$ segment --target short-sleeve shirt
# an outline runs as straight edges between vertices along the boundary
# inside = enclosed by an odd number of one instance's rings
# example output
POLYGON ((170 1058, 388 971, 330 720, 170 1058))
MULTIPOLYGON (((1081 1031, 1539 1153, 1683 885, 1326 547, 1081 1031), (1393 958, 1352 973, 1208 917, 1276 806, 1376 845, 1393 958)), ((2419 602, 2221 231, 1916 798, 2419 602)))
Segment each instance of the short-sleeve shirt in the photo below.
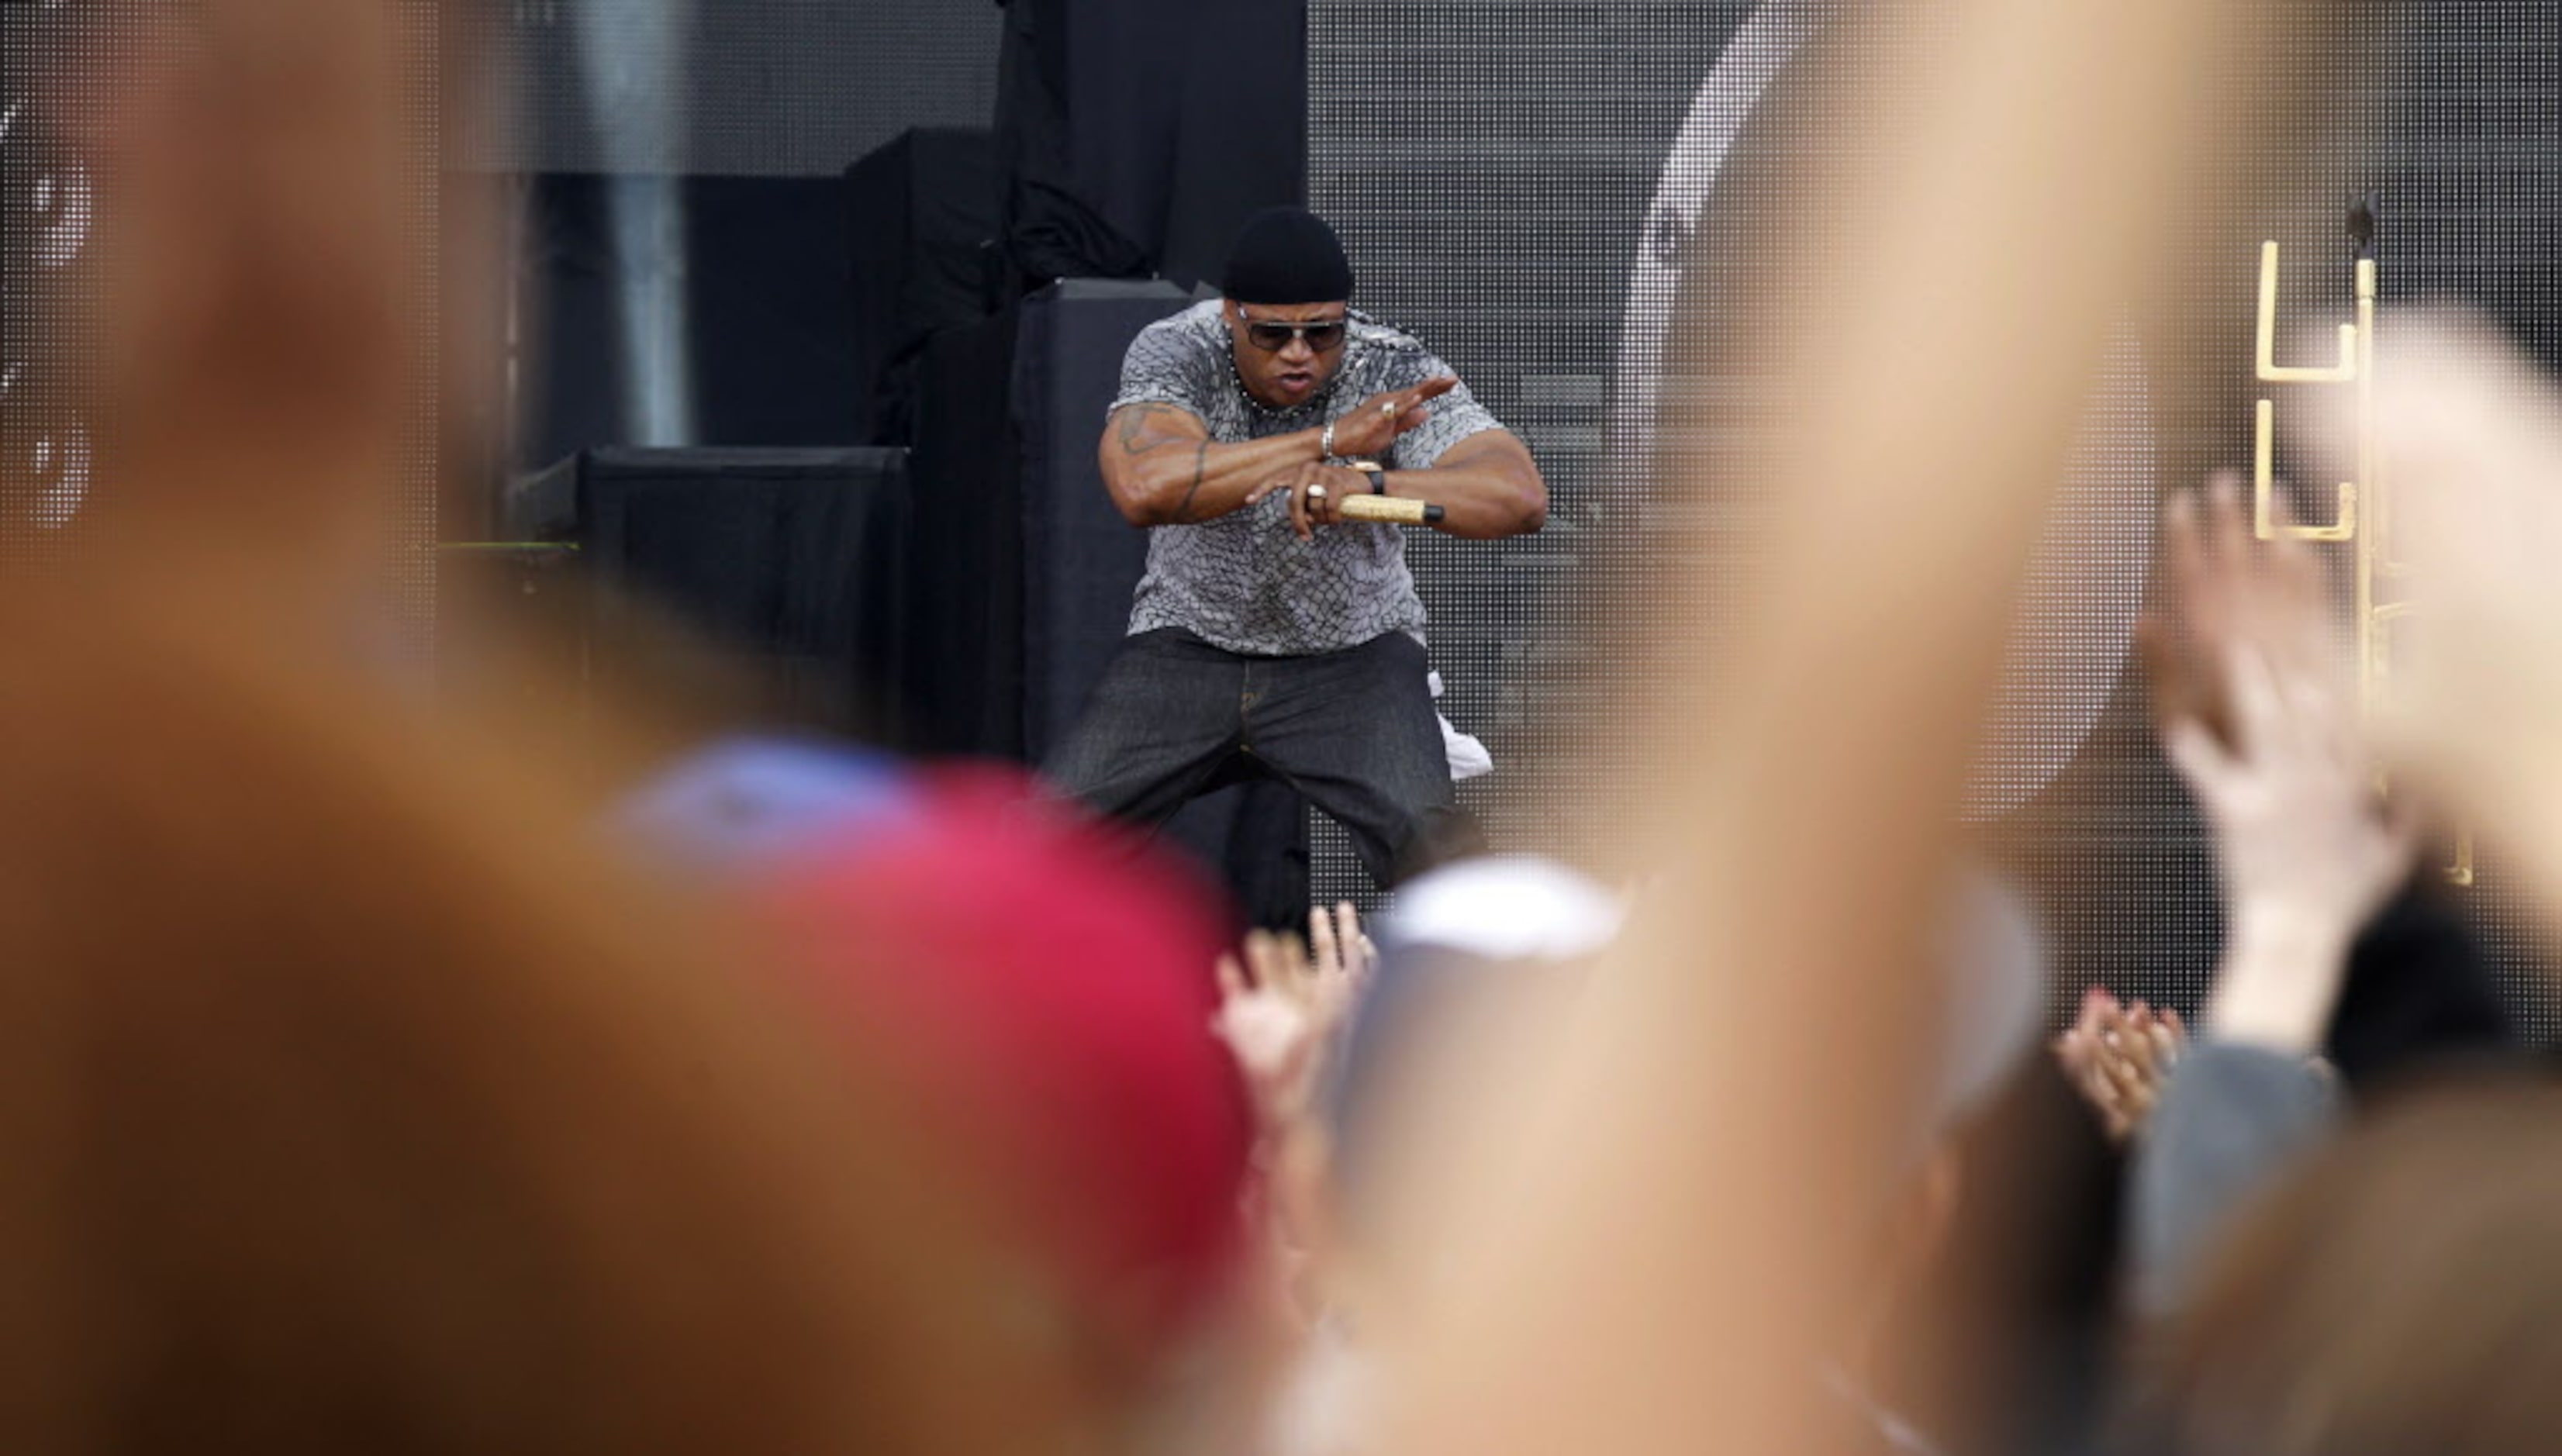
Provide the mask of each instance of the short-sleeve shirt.
MULTIPOLYGON (((1291 527, 1288 500, 1277 492, 1258 504, 1203 523, 1155 527, 1130 626, 1132 634, 1179 626, 1231 652, 1268 656, 1304 655, 1347 649, 1399 630, 1421 638, 1427 618, 1404 560, 1402 532, 1397 526, 1347 522, 1319 529, 1312 541, 1301 541, 1291 527)), ((1131 344, 1114 409, 1150 402, 1177 406, 1201 418, 1213 443, 1234 444, 1322 427, 1381 392, 1405 389, 1453 371, 1411 336, 1354 311, 1341 366, 1324 391, 1296 408, 1276 411, 1250 398, 1235 371, 1221 300, 1208 300, 1150 326, 1131 344)), ((1392 469, 1428 469, 1458 441, 1502 426, 1462 384, 1429 403, 1427 423, 1397 439, 1382 463, 1392 469)))

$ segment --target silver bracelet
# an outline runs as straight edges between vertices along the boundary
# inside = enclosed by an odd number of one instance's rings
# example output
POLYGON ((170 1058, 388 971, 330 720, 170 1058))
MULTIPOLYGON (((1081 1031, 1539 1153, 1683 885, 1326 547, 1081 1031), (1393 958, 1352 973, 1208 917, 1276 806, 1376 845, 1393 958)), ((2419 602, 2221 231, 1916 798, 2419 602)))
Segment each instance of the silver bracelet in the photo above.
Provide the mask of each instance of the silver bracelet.
POLYGON ((1336 427, 1335 422, 1330 421, 1324 426, 1321 436, 1321 457, 1327 461, 1335 458, 1335 445, 1336 427))

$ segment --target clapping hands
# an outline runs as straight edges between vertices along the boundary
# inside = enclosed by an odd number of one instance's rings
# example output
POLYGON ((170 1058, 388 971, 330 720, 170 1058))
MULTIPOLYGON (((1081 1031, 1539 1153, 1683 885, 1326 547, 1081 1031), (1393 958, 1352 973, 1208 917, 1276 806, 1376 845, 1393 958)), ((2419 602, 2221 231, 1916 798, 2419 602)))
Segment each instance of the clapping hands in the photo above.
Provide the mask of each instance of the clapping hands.
POLYGON ((2076 1023, 2050 1045, 2069 1082, 2094 1109, 2111 1143, 2123 1144, 2140 1132, 2158 1100, 2162 1087, 2187 1044, 2187 1027, 2174 1009, 2153 1009, 2140 1000, 2128 1006, 2104 990, 2094 986, 2086 993, 2076 1023))

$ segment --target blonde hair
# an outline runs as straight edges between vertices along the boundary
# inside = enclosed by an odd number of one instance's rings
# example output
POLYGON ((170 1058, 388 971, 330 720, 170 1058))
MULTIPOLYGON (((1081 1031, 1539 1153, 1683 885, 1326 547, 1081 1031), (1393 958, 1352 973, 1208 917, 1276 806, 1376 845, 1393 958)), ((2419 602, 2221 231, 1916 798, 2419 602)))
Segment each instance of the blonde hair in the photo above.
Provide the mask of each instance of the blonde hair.
POLYGON ((2562 1422, 2562 1088, 2521 1083, 2442 1089, 2389 1110, 2321 1152, 2243 1219, 2211 1265, 2197 1301, 2159 1354, 2156 1396, 2145 1422, 2176 1449, 2204 1456, 2431 1452, 2502 1456, 2547 1450, 2562 1422))

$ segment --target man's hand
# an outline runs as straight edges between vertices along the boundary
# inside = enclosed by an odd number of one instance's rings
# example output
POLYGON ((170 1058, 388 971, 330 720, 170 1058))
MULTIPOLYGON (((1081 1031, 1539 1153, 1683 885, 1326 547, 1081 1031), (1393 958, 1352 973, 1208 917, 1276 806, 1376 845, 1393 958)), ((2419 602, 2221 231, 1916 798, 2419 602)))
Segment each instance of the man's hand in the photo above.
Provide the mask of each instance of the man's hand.
POLYGON ((1284 472, 1254 489, 1244 502, 1249 507, 1260 503, 1265 496, 1278 492, 1288 492, 1293 530, 1304 540, 1312 539, 1315 528, 1342 522, 1342 501, 1352 494, 1370 493, 1371 485, 1367 475, 1345 467, 1309 462, 1284 472))
POLYGON ((1410 388, 1373 395, 1335 423, 1334 452, 1340 458, 1383 457, 1398 437, 1422 426, 1429 418, 1428 402, 1457 387, 1459 380, 1451 375, 1432 378, 1410 388))

